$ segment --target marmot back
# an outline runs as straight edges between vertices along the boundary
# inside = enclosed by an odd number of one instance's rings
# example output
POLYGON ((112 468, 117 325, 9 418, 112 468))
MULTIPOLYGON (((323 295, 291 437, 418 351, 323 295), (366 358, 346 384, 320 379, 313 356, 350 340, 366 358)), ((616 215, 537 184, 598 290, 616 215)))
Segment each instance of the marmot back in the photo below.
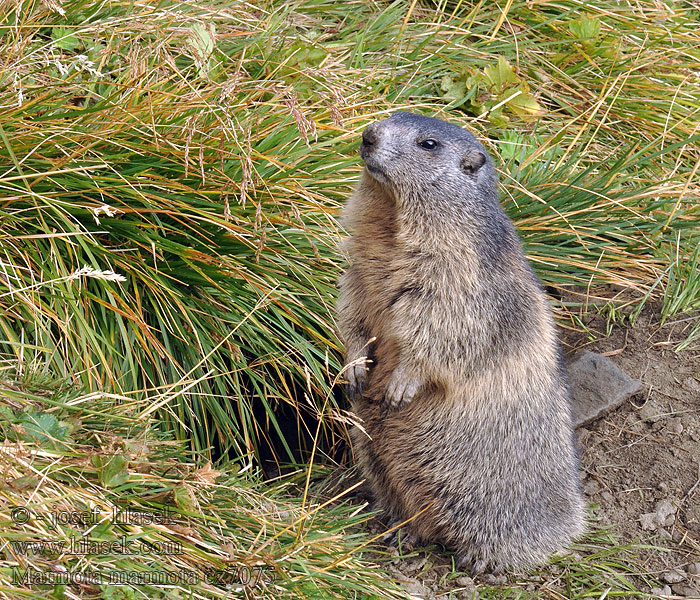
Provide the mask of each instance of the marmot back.
POLYGON ((421 513, 408 524, 412 535, 426 543, 441 543, 457 552, 460 565, 475 572, 536 565, 584 531, 584 512, 573 440, 566 375, 548 301, 522 251, 515 228, 498 203, 496 172, 490 157, 470 132, 447 122, 410 113, 400 113, 366 128, 360 153, 365 162, 363 176, 347 206, 345 220, 351 235, 345 245, 349 266, 341 278, 337 320, 346 346, 348 390, 365 432, 353 430, 353 447, 377 503, 394 521, 401 522, 421 513))

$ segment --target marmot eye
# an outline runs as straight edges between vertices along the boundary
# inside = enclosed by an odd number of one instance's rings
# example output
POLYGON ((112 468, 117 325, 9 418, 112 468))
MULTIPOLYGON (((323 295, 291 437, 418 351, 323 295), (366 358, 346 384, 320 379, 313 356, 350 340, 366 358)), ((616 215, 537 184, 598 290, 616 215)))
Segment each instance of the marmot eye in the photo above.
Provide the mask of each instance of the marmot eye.
POLYGON ((436 140, 432 139, 427 139, 420 142, 419 141, 419 146, 427 150, 433 150, 437 148, 438 147, 438 143, 436 140))

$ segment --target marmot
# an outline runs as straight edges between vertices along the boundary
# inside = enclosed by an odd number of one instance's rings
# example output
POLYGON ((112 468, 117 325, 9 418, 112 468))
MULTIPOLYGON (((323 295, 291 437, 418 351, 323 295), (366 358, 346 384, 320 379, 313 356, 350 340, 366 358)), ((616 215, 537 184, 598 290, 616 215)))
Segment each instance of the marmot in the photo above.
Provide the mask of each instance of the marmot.
POLYGON ((471 133, 446 121, 401 111, 364 129, 360 152, 366 167, 343 216, 350 235, 344 245, 349 265, 339 282, 338 325, 346 347, 348 389, 354 411, 363 423, 351 433, 354 450, 376 502, 395 524, 413 518, 408 526, 412 538, 423 543, 438 543, 456 552, 458 565, 474 573, 535 566, 584 532, 584 513, 570 411, 568 384, 548 299, 525 257, 516 230, 498 202, 497 177, 491 157, 471 133))

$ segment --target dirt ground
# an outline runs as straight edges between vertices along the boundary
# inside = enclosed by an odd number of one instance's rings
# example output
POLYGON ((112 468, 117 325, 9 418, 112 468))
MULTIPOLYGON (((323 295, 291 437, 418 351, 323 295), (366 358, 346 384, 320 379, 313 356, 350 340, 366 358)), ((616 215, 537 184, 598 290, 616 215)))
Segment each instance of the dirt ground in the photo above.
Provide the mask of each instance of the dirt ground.
MULTIPOLYGON (((647 306, 632 328, 618 325, 607 336, 607 320, 596 314, 590 314, 582 319, 589 332, 563 331, 562 338, 568 358, 583 349, 607 356, 629 375, 645 383, 645 390, 604 417, 578 430, 582 456, 582 479, 584 492, 600 525, 608 528, 620 542, 634 544, 632 551, 638 571, 651 574, 659 583, 649 585, 641 578, 631 576, 637 588, 655 598, 700 599, 700 348, 674 353, 674 346, 687 337, 692 321, 682 319, 660 326, 658 307, 647 306)), ((529 597, 568 598, 557 579, 560 567, 555 563, 536 575, 487 576, 477 583, 468 577, 455 577, 448 552, 420 552, 401 555, 394 549, 393 573, 415 597, 436 600, 509 597, 517 597, 517 590, 530 591, 529 597), (490 583, 510 586, 516 595, 498 593, 483 586, 490 583)))
POLYGON ((654 591, 657 595, 700 598, 700 436, 700 350, 692 349, 677 353, 672 349, 688 335, 689 319, 678 319, 660 327, 658 312, 650 307, 644 310, 633 327, 615 327, 609 337, 605 337, 606 321, 599 316, 590 316, 585 323, 600 339, 590 343, 585 334, 571 333, 563 335, 569 353, 583 348, 608 356, 629 375, 643 382, 647 389, 603 418, 579 430, 579 439, 582 450, 583 486, 588 502, 598 505, 596 514, 626 541, 640 541, 663 549, 641 551, 642 564, 663 583, 654 591))

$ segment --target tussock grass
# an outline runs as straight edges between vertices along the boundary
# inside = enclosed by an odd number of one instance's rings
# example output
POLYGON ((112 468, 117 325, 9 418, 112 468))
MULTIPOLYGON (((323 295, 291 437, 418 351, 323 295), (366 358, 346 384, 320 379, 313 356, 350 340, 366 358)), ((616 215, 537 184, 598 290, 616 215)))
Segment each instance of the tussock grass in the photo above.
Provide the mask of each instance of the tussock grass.
POLYGON ((198 466, 182 444, 160 434, 153 419, 140 419, 134 406, 120 405, 103 393, 82 393, 54 382, 11 380, 0 385, 4 405, 0 413, 0 430, 6 442, 0 447, 0 462, 6 484, 0 502, 0 598, 101 598, 105 599, 164 598, 349 598, 408 598, 362 551, 369 539, 360 526, 368 515, 336 498, 334 502, 295 498, 287 483, 261 486, 233 463, 214 469, 210 463, 198 466))
MULTIPOLYGON (((303 494, 291 481, 261 485, 245 461, 215 465, 203 463, 181 443, 162 433, 154 419, 141 418, 138 404, 100 392, 85 392, 59 381, 12 376, 0 381, 0 432, 4 439, 0 452, 4 484, 0 502, 0 598, 96 598, 111 600, 176 598, 327 599, 339 598, 390 599, 412 598, 399 583, 426 577, 435 593, 459 599, 475 592, 481 598, 566 598, 573 600, 593 597, 642 598, 638 582, 655 583, 635 558, 636 546, 621 545, 597 525, 573 553, 556 557, 544 568, 510 577, 508 585, 464 584, 464 574, 448 567, 443 551, 435 558, 428 549, 424 570, 405 576, 390 566, 397 560, 369 535, 365 508, 342 501, 350 490, 330 495, 326 485, 309 488, 303 472, 296 477, 306 488, 303 494)), ((416 552, 397 559, 399 568, 416 552)))
POLYGON ((642 299, 656 281, 655 294, 682 295, 668 265, 692 254, 697 241, 699 108, 697 11, 689 2, 665 5, 643 0, 630 5, 528 2, 423 4, 310 1, 291 3, 94 3, 84 0, 64 4, 3 5, 0 35, 0 244, 0 350, 4 363, 69 378, 92 391, 106 390, 135 399, 151 398, 164 425, 202 450, 214 443, 238 456, 272 453, 283 461, 298 459, 311 448, 316 418, 321 418, 320 442, 332 449, 347 420, 332 399, 331 388, 339 373, 339 350, 332 315, 339 266, 337 211, 358 175, 357 140, 361 126, 400 107, 445 117, 474 129, 502 161, 503 202, 519 227, 530 258, 547 285, 615 283, 642 299), (276 416, 285 411, 296 416, 298 435, 283 432, 276 416))

